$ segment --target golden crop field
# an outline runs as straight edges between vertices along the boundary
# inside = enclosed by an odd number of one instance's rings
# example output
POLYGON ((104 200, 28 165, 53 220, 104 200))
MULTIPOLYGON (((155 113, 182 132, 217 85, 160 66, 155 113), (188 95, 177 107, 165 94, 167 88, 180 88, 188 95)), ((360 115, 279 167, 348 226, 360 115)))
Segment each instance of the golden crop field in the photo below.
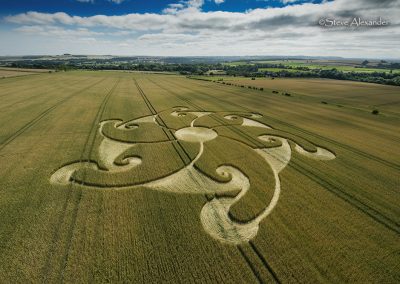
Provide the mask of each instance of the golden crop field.
POLYGON ((400 174, 399 133, 400 87, 328 80, 231 79, 237 86, 190 79, 183 76, 144 73, 73 71, 8 78, 0 80, 0 283, 257 283, 348 283, 398 283, 400 279, 400 174), (263 91, 240 87, 241 83, 263 87, 263 91), (380 110, 379 115, 370 114, 373 107, 380 110), (280 92, 291 92, 291 97, 280 92))
POLYGON ((250 78, 237 77, 239 78, 227 77, 226 81, 236 84, 250 86, 262 87, 266 90, 272 91, 273 90, 277 91, 290 92, 294 95, 301 96, 303 100, 307 99, 320 102, 323 101, 336 106, 367 110, 371 110, 375 108, 387 112, 388 115, 393 114, 400 116, 400 108, 399 87, 395 86, 375 84, 351 81, 324 79, 290 78, 279 78, 271 79, 257 78, 255 81, 250 78))

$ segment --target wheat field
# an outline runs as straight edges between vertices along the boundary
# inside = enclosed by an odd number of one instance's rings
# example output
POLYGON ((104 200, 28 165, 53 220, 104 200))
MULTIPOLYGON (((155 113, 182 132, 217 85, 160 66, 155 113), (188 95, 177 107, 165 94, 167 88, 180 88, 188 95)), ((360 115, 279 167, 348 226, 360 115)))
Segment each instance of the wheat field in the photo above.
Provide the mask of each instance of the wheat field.
MULTIPOLYGON (((400 279, 400 205, 399 182, 400 156, 398 151, 400 118, 398 103, 400 88, 336 81, 320 86, 318 91, 303 82, 235 79, 238 86, 195 80, 181 76, 143 73, 73 71, 39 74, 1 79, 0 87, 0 283, 106 283, 216 283, 313 283, 317 282, 398 283, 400 279), (265 87, 263 91, 240 87, 242 83, 265 87), (371 107, 383 106, 379 115, 371 115, 371 107), (292 92, 292 96, 278 95, 273 90, 292 92)), ((317 86, 323 82, 307 83, 317 86)))

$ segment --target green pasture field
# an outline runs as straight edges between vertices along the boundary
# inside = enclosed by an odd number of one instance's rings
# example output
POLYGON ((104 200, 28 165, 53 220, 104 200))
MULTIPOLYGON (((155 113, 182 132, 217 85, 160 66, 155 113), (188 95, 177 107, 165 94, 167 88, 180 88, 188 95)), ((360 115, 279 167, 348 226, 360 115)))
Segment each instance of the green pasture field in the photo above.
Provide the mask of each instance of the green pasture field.
POLYGON ((284 71, 293 73, 298 72, 309 72, 307 71, 299 70, 295 69, 279 68, 274 68, 270 67, 272 68, 260 68, 259 67, 258 72, 267 72, 265 71, 271 72, 275 72, 284 71))
MULTIPOLYGON (((400 200, 399 185, 400 157, 398 146, 400 139, 400 87, 320 79, 269 79, 223 78, 231 83, 264 87, 263 91, 172 75, 114 72, 73 71, 0 79, 0 283, 245 283, 398 283, 400 276, 400 200), (210 232, 202 216, 207 205, 240 197, 242 191, 235 188, 213 192, 213 187, 228 187, 234 176, 233 169, 243 173, 242 181, 248 181, 248 191, 230 209, 226 217, 240 227, 251 223, 273 201, 276 191, 275 165, 266 163, 259 152, 282 148, 285 144, 291 159, 279 173, 280 195, 273 211, 260 221, 257 234, 244 240, 238 231, 230 230, 216 217, 220 239, 210 232), (312 159, 298 151, 299 146, 312 155, 324 149, 334 156, 328 160, 312 159), (181 132, 186 129, 202 131, 201 143, 188 141, 197 135, 181 132), (57 173, 70 177, 63 182, 54 182, 57 173), (67 176, 63 170, 73 165, 78 167, 67 176), (380 110, 379 116, 370 113, 375 107, 380 110), (177 173, 179 177, 170 182, 169 178, 177 173), (290 92, 293 96, 283 96, 282 92, 290 92), (224 166, 231 169, 218 172, 224 166)), ((219 214, 215 206, 210 218, 219 214)))
MULTIPOLYGON (((256 61, 246 62, 242 61, 225 63, 227 65, 234 66, 252 64, 258 63, 267 64, 281 64, 285 66, 294 68, 301 67, 306 67, 312 70, 314 69, 329 70, 334 68, 340 71, 346 72, 369 73, 378 72, 380 73, 384 72, 388 73, 391 70, 387 69, 368 67, 360 67, 359 64, 348 62, 322 61, 314 60, 310 62, 306 60, 298 60, 294 61, 288 60, 273 60, 271 61, 256 61)), ((268 71, 277 72, 283 70, 290 72, 295 72, 302 71, 296 69, 274 68, 260 68, 258 72, 268 71)), ((391 71, 394 73, 400 73, 400 69, 395 69, 391 71)))

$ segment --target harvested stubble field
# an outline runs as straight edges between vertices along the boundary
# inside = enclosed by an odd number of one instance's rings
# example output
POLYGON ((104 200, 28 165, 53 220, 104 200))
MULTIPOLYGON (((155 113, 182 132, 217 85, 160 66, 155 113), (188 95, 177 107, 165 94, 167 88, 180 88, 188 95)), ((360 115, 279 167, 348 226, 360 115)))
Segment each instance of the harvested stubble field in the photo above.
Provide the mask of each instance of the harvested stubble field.
POLYGON ((14 77, 31 75, 49 72, 51 70, 39 69, 30 69, 16 68, 12 68, 0 67, 0 78, 4 79, 5 78, 14 77))
POLYGON ((399 183, 400 157, 397 146, 400 140, 398 108, 393 102, 399 98, 400 88, 393 88, 394 94, 386 95, 386 87, 364 84, 362 101, 346 99, 352 92, 350 88, 327 90, 329 85, 319 86, 324 92, 301 90, 288 80, 281 86, 297 95, 289 97, 272 94, 277 85, 260 91, 167 75, 112 72, 80 72, 76 71, 5 79, 0 82, 0 283, 58 282, 206 283, 280 283, 351 282, 398 283, 400 279, 400 205, 399 183), (373 116, 367 108, 367 104, 376 105, 390 104, 391 108, 373 116), (319 103, 327 97, 346 101, 346 107, 341 108, 319 103))

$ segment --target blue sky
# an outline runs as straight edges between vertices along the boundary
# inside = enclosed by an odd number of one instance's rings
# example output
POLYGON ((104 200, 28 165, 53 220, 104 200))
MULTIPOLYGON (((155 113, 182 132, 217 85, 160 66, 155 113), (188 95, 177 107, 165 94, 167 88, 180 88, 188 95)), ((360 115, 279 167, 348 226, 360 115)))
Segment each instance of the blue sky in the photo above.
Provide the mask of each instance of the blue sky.
POLYGON ((400 0, 257 0, 105 0, 2 0, 0 12, 0 55, 13 55, 60 54, 64 53, 85 54, 190 56, 195 55, 295 55, 379 58, 398 58, 400 42, 400 0), (350 20, 354 17, 360 17, 364 20, 374 20, 380 17, 391 23, 383 27, 323 27, 319 24, 321 19, 350 20))
MULTIPOLYGON (((0 15, 5 15, 16 14, 28 11, 35 11, 48 13, 63 12, 76 15, 85 16, 89 16, 98 14, 109 15, 121 15, 131 13, 159 13, 169 5, 180 1, 170 0, 125 0, 120 3, 116 3, 110 0, 96 0, 92 1, 66 0, 2 0, 0 15)), ((293 3, 275 0, 227 0, 218 4, 211 0, 205 2, 201 9, 204 11, 218 11, 220 10, 234 12, 242 12, 251 9, 270 7, 282 7, 288 5, 293 5, 293 3)), ((322 0, 309 1, 305 0, 294 1, 294 3, 309 2, 320 3, 322 0)))

